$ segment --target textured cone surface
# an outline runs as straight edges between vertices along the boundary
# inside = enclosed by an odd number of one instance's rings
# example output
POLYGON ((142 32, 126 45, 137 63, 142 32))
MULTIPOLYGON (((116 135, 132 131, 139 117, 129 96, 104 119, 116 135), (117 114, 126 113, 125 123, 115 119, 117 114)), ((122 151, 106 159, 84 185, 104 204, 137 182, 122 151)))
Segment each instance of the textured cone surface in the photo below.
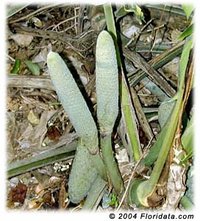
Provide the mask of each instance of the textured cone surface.
POLYGON ((96 53, 96 82, 97 104, 97 114, 100 127, 102 131, 106 131, 108 132, 112 131, 116 118, 117 118, 119 106, 118 107, 119 88, 118 69, 117 64, 116 53, 114 43, 112 38, 110 34, 106 31, 102 31, 99 35, 97 40, 96 53))
POLYGON ((82 146, 78 146, 76 154, 73 163, 71 172, 69 177, 68 188, 69 197, 71 202, 75 203, 79 203, 86 196, 95 180, 96 179, 98 174, 97 171, 93 165, 91 161, 91 156, 88 151, 86 147, 82 146))
POLYGON ((85 140, 90 139, 91 143, 90 142, 91 146, 97 146, 97 130, 96 125, 89 110, 85 101, 71 73, 62 58, 58 54, 54 52, 49 52, 47 59, 47 63, 49 71, 50 76, 59 98, 65 110, 79 137, 85 140))

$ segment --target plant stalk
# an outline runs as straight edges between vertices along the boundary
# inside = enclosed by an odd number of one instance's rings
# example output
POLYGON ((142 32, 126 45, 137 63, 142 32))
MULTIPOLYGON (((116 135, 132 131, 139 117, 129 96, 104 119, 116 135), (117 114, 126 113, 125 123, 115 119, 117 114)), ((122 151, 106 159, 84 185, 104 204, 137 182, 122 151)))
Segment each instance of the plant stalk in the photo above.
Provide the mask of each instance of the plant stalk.
POLYGON ((122 180, 120 172, 116 163, 115 159, 113 155, 112 147, 111 134, 107 134, 102 136, 101 137, 101 142, 100 140, 102 151, 103 159, 109 176, 113 186, 116 192, 120 194, 123 190, 123 180, 122 180))

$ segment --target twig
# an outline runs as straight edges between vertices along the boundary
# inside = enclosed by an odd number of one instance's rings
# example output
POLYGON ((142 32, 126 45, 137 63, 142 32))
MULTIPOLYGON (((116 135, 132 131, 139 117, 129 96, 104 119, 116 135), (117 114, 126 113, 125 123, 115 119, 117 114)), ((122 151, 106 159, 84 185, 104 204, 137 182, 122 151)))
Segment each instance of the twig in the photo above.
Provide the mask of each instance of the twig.
MULTIPOLYGON (((96 37, 95 36, 94 30, 89 30, 74 37, 72 37, 68 35, 65 34, 66 30, 70 28, 70 29, 74 27, 69 27, 63 31, 57 32, 55 31, 43 30, 32 28, 23 27, 18 25, 15 25, 13 28, 16 30, 14 31, 24 34, 30 34, 33 36, 37 36, 46 39, 50 39, 63 42, 63 43, 69 45, 71 49, 72 48, 77 51, 83 51, 81 52, 87 51, 93 46, 95 42, 91 40, 96 37), (73 46, 72 43, 75 44, 75 43, 83 47, 83 43, 88 41, 92 41, 92 42, 87 48, 81 49, 73 46)), ((74 26, 74 24, 72 25, 74 26)))
MULTIPOLYGON (((7 82, 7 86, 10 87, 29 88, 43 89, 50 90, 54 91, 55 89, 49 76, 39 76, 21 75, 15 75, 9 74, 8 77, 7 82)), ((96 76, 92 76, 85 89, 88 94, 92 91, 94 87, 95 77, 96 76)))
POLYGON ((122 204, 123 203, 128 191, 133 177, 135 173, 137 168, 141 161, 144 157, 144 155, 142 155, 142 157, 137 162, 134 166, 133 170, 129 178, 129 179, 128 183, 124 192, 121 200, 116 210, 117 212, 119 210, 122 204))
POLYGON ((143 158, 144 159, 146 157, 147 153, 147 151, 150 147, 152 143, 153 137, 152 138, 149 142, 142 154, 140 159, 138 160, 134 166, 133 170, 130 177, 129 178, 128 183, 126 187, 125 191, 120 202, 116 211, 118 211, 120 208, 126 196, 131 183, 133 177, 135 173, 137 168, 138 168, 139 165, 143 158))
POLYGON ((147 22, 141 29, 139 32, 139 33, 136 34, 136 36, 132 37, 129 42, 124 46, 127 47, 128 47, 132 42, 134 46, 135 46, 137 42, 138 42, 140 37, 142 33, 151 23, 154 19, 153 18, 147 22))
POLYGON ((13 75, 9 74, 7 80, 7 86, 10 87, 30 88, 44 89, 49 90, 55 90, 51 81, 49 77, 50 76, 36 76, 18 75, 13 75))
POLYGON ((79 17, 78 16, 74 16, 72 17, 71 17, 67 19, 60 22, 52 28, 52 32, 54 30, 62 24, 63 24, 74 19, 75 18, 79 17))
POLYGON ((18 22, 24 20, 29 19, 29 18, 34 16, 34 15, 38 14, 43 11, 49 8, 51 8, 57 6, 57 7, 63 5, 61 4, 52 4, 48 5, 47 5, 43 7, 42 7, 35 11, 24 16, 14 20, 10 20, 9 23, 10 24, 18 22))
POLYGON ((142 107, 137 94, 135 90, 132 87, 131 89, 131 93, 135 109, 136 109, 136 114, 142 128, 144 132, 150 141, 154 136, 154 135, 146 117, 142 109, 142 107))
POLYGON ((82 33, 81 34, 76 36, 77 37, 72 37, 68 35, 64 34, 60 34, 57 32, 56 31, 42 30, 34 28, 29 28, 21 26, 17 24, 14 26, 12 27, 16 30, 14 31, 25 34, 29 33, 34 36, 36 36, 44 38, 50 38, 52 39, 61 41, 65 43, 72 42, 76 42, 81 41, 78 43, 80 43, 88 39, 91 39, 91 37, 90 35, 94 33, 94 30, 90 30, 86 32, 82 33))
POLYGON ((74 25, 76 35, 78 32, 78 19, 76 18, 79 18, 79 12, 77 14, 77 10, 78 11, 80 11, 80 7, 76 7, 75 6, 74 11, 75 16, 73 17, 74 19, 74 25))
POLYGON ((15 59, 11 57, 11 56, 7 54, 8 59, 9 59, 13 62, 15 62, 15 59))
POLYGON ((56 32, 58 33, 64 33, 75 27, 75 24, 73 24, 69 27, 68 27, 65 29, 61 31, 56 32))

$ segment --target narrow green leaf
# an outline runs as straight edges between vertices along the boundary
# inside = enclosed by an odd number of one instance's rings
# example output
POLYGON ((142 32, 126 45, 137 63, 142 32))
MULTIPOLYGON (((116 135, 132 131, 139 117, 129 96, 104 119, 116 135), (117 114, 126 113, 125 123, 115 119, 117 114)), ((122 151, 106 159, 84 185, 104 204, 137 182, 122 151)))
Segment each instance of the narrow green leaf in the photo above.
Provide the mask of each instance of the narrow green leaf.
POLYGON ((132 154, 131 159, 133 159, 136 161, 138 161, 140 159, 141 155, 141 149, 139 137, 139 133, 137 128, 136 117, 134 110, 134 109, 132 106, 131 98, 129 93, 127 85, 124 78, 123 80, 122 78, 121 89, 122 96, 121 94, 121 106, 123 113, 124 119, 126 126, 127 133, 130 141, 131 146, 131 150, 129 150, 132 154))
POLYGON ((194 126, 193 117, 188 123, 186 128, 181 138, 182 145, 183 147, 186 152, 186 156, 184 156, 184 157, 181 161, 181 163, 186 163, 186 160, 187 162, 189 158, 190 159, 193 155, 193 151, 194 143, 193 145, 194 135, 194 126))
POLYGON ((189 59, 191 49, 193 48, 193 39, 190 37, 189 36, 186 40, 181 56, 180 60, 179 71, 179 80, 178 91, 180 94, 182 90, 184 90, 183 86, 185 81, 185 74, 189 59))
POLYGON ((186 15, 187 19, 189 18, 194 9, 194 6, 191 4, 184 4, 183 3, 182 8, 184 11, 186 15))
POLYGON ((12 74, 18 74, 21 66, 21 60, 17 59, 16 59, 13 67, 11 71, 12 74))
POLYGON ((7 172, 8 178, 10 178, 24 173, 53 163, 56 162, 72 158, 74 156, 76 147, 77 145, 77 140, 76 140, 71 143, 60 147, 44 151, 34 156, 29 157, 29 158, 13 162, 9 164, 8 165, 7 172))
POLYGON ((26 59, 25 63, 28 68, 32 73, 34 75, 40 75, 40 66, 39 68, 38 64, 31 62, 33 61, 27 60, 26 59))
POLYGON ((103 6, 105 15, 107 28, 110 33, 114 39, 113 39, 116 44, 117 35, 116 31, 115 22, 113 14, 112 8, 110 4, 104 4, 103 6))
POLYGON ((190 25, 182 32, 178 38, 179 40, 183 40, 193 34, 193 24, 190 25))
POLYGON ((141 160, 141 164, 145 164, 144 165, 149 167, 152 166, 158 157, 159 152, 161 147, 162 147, 164 138, 168 128, 169 122, 168 124, 169 120, 162 129, 156 141, 153 145, 145 158, 141 160))
POLYGON ((169 119, 172 112, 175 104, 175 101, 172 97, 172 99, 170 99, 163 101, 159 107, 158 112, 158 120, 161 127, 162 129, 163 127, 169 119))

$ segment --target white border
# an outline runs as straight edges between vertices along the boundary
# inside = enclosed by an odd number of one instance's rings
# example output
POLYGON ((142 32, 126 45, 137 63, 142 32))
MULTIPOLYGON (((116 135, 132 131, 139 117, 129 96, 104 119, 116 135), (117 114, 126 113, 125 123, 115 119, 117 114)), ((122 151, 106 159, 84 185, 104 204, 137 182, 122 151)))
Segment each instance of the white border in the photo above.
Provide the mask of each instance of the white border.
MULTIPOLYGON (((5 71, 6 53, 6 46, 5 29, 6 19, 5 8, 8 3, 67 3, 72 4, 79 3, 98 4, 106 2, 111 2, 121 4, 131 1, 127 1, 119 0, 112 1, 78 0, 67 1, 61 0, 52 0, 46 1, 42 0, 38 1, 22 0, 10 1, 12 0, 0 0, 0 13, 1 17, 0 24, 0 47, 1 51, 0 56, 1 65, 0 80, 0 96, 1 100, 0 117, 1 121, 0 131, 1 141, 0 160, 1 164, 0 175, 0 213, 2 217, 1 220, 18 221, 29 220, 33 219, 38 221, 42 218, 49 221, 54 221, 59 218, 63 220, 86 220, 90 219, 101 220, 110 220, 107 212, 101 213, 85 213, 87 212, 76 213, 53 211, 42 212, 36 211, 37 212, 8 211, 5 206, 6 195, 5 190, 5 186, 6 156, 6 144, 5 123, 6 119, 5 114, 6 92, 6 75, 5 71)), ((147 3, 177 3, 181 4, 186 3, 194 4, 196 12, 195 15, 195 61, 196 59, 195 66, 195 104, 196 108, 195 115, 195 159, 195 185, 196 207, 194 211, 189 213, 195 214, 195 220, 199 220, 200 216, 198 212, 200 203, 199 202, 199 196, 200 170, 199 145, 198 132, 200 131, 199 116, 199 112, 200 108, 199 104, 200 88, 200 79, 198 59, 200 58, 198 54, 200 50, 199 41, 198 37, 200 36, 199 29, 199 24, 200 6, 194 0, 190 1, 177 0, 171 1, 155 1, 136 1, 136 3, 144 4, 147 3)))

